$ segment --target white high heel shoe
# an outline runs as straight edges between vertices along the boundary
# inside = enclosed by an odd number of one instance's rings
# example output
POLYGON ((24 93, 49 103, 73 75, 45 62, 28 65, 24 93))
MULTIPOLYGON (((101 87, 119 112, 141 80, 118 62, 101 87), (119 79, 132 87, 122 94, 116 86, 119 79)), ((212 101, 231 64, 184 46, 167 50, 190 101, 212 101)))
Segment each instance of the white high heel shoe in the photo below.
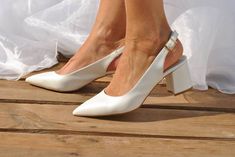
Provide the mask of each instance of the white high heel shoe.
POLYGON ((150 93, 154 87, 156 85, 166 76, 168 89, 176 94, 180 93, 192 87, 192 85, 188 68, 187 58, 184 56, 179 60, 177 64, 165 72, 163 69, 165 60, 168 53, 170 51, 175 47, 177 38, 178 36, 177 32, 172 32, 171 36, 169 40, 163 49, 162 49, 153 62, 140 79, 136 84, 130 91, 125 94, 121 96, 110 96, 105 93, 105 90, 102 91, 97 95, 82 104, 73 111, 73 115, 80 116, 91 116, 89 117, 98 116, 104 116, 120 114, 126 113, 136 109, 141 106, 141 105, 150 93))
POLYGON ((98 78, 102 77, 108 74, 112 74, 113 72, 114 71, 108 72, 107 71, 108 67, 114 59, 115 59, 120 55, 122 54, 123 48, 123 47, 114 51, 110 54, 99 60, 85 67, 66 75, 60 75, 58 74, 54 71, 38 74, 27 78, 26 81, 27 82, 36 86, 37 86, 51 90, 62 92, 65 92, 77 90, 88 84, 94 80, 98 78))

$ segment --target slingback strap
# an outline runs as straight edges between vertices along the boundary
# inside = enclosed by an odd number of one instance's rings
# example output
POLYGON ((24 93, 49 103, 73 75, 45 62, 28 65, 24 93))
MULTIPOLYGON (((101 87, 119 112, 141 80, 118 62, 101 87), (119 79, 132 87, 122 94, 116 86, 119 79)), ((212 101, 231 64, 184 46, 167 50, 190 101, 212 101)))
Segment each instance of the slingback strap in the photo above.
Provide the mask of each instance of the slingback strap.
POLYGON ((166 44, 165 47, 168 51, 172 51, 174 48, 177 42, 178 37, 178 33, 175 31, 174 30, 171 34, 171 36, 169 40, 166 44))
POLYGON ((121 55, 124 49, 124 45, 123 47, 118 48, 110 54, 103 59, 103 66, 105 70, 106 71, 108 67, 112 62, 114 60, 119 56, 121 55))

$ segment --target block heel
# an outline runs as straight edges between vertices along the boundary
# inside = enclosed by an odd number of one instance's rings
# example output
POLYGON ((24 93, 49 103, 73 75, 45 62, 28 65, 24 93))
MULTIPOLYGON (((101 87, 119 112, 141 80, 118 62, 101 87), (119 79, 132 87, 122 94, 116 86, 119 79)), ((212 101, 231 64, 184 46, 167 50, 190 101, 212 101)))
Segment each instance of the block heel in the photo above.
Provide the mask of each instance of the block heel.
POLYGON ((175 95, 183 92, 191 88, 192 87, 192 83, 189 71, 189 69, 187 61, 187 59, 184 64, 171 73, 166 76, 166 83, 168 91, 173 92, 175 95))

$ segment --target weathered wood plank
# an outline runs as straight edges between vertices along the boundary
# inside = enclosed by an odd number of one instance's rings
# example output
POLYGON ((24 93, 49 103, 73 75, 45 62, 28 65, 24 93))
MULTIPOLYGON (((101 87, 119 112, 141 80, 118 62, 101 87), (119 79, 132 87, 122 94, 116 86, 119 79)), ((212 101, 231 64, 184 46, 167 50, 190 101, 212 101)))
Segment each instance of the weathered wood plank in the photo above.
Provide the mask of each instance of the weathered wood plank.
POLYGON ((0 80, 0 100, 3 101, 7 101, 11 102, 11 100, 18 102, 23 101, 35 101, 39 103, 42 102, 50 101, 55 102, 62 102, 60 103, 67 102, 73 102, 75 103, 82 102, 89 98, 91 96, 86 96, 84 92, 84 94, 80 94, 79 92, 67 93, 60 93, 47 90, 33 86, 30 85, 25 82, 21 81, 10 81, 0 80))
POLYGON ((77 106, 67 105, 52 105, 14 104, 11 103, 7 104, 0 103, 0 130, 21 129, 31 129, 38 132, 48 130, 55 130, 60 132, 67 131, 87 132, 125 134, 151 136, 163 136, 199 138, 222 138, 235 139, 235 114, 225 114, 213 112, 191 111, 178 110, 150 109, 141 108, 130 113, 111 117, 95 118, 76 117, 71 114, 72 110, 77 106))
POLYGON ((141 156, 148 157, 158 156, 165 157, 180 157, 184 156, 197 157, 206 157, 210 156, 217 157, 234 157, 235 155, 234 146, 235 148, 235 142, 229 141, 189 140, 167 139, 144 138, 126 137, 93 136, 79 135, 59 135, 37 134, 33 134, 5 133, 0 133, 0 156, 9 157, 43 157, 41 156, 48 157, 54 156, 59 157, 77 157, 75 156, 84 157, 105 157, 116 156, 120 157, 133 156, 133 155, 143 157, 141 156))
MULTIPOLYGON (((128 114, 116 116, 93 119, 94 118, 76 117, 72 116, 71 112, 76 106, 85 101, 106 87, 112 77, 105 77, 92 83, 81 90, 70 93, 60 93, 49 91, 32 86, 26 83, 22 80, 17 82, 0 80, 0 156, 8 157, 21 156, 55 156, 59 157, 88 156, 134 156, 159 156, 166 157, 173 156, 177 157, 186 156, 194 157, 202 156, 229 157, 235 156, 235 152, 233 148, 235 147, 235 113, 235 97, 231 95, 226 95, 211 89, 205 92, 192 90, 180 95, 174 96, 166 91, 165 84, 156 86, 145 102, 142 108, 128 114)), ((43 71, 56 70, 62 67, 65 63, 60 63, 52 68, 43 71)))
MULTIPOLYGON (((23 102, 34 103, 67 104, 74 104, 81 103, 85 101, 93 96, 107 86, 107 83, 101 82, 94 82, 83 88, 75 92, 67 93, 61 93, 50 91, 36 87, 30 85, 23 81, 6 81, 0 80, 0 102, 23 102)), ((235 112, 235 97, 232 95, 228 95, 220 93, 218 91, 211 89, 205 92, 200 91, 192 90, 180 95, 175 96, 168 92, 164 86, 165 85, 159 85, 155 87, 155 88, 147 99, 144 103, 144 106, 172 108, 195 109, 211 109, 217 111, 217 109, 222 111, 235 112)))

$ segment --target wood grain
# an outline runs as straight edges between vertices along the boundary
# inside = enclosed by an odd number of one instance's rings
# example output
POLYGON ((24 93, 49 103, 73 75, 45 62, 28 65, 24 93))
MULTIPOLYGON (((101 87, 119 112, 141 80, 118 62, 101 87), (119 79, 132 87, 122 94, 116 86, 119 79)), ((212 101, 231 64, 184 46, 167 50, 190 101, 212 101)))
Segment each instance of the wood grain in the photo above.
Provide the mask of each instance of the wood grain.
MULTIPOLYGON (((164 82, 156 86, 144 103, 141 108, 127 114, 108 117, 96 118, 76 117, 72 115, 73 109, 105 88, 111 80, 111 76, 107 76, 93 82, 80 90, 68 93, 59 93, 32 86, 23 81, 26 76, 19 81, 8 81, 0 80, 0 157, 50 157, 54 156, 59 157, 111 157, 123 157, 130 156, 145 157, 180 157, 184 156, 195 157, 235 157, 235 99, 234 95, 226 95, 212 89, 203 92, 195 90, 191 90, 179 95, 175 96, 170 93, 166 90, 164 82)), ((49 69, 28 75, 49 71, 57 70, 64 65, 67 59, 61 58, 63 62, 49 69)))
MULTIPOLYGON (((0 80, 0 102, 34 103, 38 103, 57 104, 55 105, 62 104, 72 105, 79 104, 89 99, 102 90, 108 85, 104 82, 94 82, 88 85, 80 90, 74 92, 68 93, 61 93, 55 92, 32 86, 27 83, 23 81, 6 81, 0 80)), ((199 110, 206 110, 228 112, 235 113, 235 98, 233 95, 229 95, 223 94, 211 89, 205 92, 195 90, 191 90, 183 94, 175 96, 170 93, 166 91, 165 85, 157 85, 154 89, 150 95, 144 103, 143 107, 153 107, 171 109, 199 110)))
POLYGON ((195 111, 156 109, 146 109, 142 108, 127 114, 117 116, 98 118, 94 118, 76 117, 72 115, 72 111, 77 106, 67 105, 50 105, 14 104, 12 103, 8 104, 0 103, 0 131, 15 129, 20 129, 24 131, 27 129, 38 132, 51 131, 65 132, 70 133, 70 131, 75 133, 86 132, 90 132, 106 134, 113 134, 125 136, 136 136, 157 137, 162 136, 180 138, 194 138, 229 139, 235 140, 235 114, 195 111))
POLYGON ((235 152, 232 150, 235 146, 235 142, 227 141, 189 140, 167 139, 142 138, 128 137, 115 137, 103 136, 71 135, 61 135, 39 134, 31 134, 25 133, 21 134, 17 133, 0 133, 0 156, 5 157, 15 157, 13 156, 21 157, 25 156, 36 157, 49 157, 53 156, 60 157, 93 157, 91 156, 100 157, 111 157, 109 156, 120 157, 133 156, 133 154, 138 157, 153 157, 157 156, 166 157, 180 157, 184 156, 197 157, 200 155, 200 157, 206 157, 210 156, 217 157, 235 157, 235 152))

